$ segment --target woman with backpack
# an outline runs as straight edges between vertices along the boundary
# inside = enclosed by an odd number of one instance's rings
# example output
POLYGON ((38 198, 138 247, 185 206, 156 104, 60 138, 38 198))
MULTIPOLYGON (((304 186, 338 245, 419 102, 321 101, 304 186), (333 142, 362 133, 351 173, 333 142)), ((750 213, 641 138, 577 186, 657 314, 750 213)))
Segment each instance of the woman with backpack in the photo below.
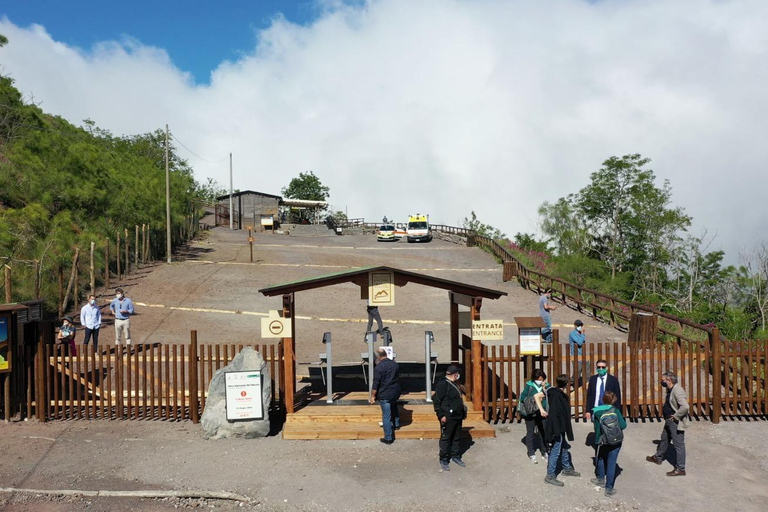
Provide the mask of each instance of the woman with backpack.
POLYGON ((614 405, 616 401, 616 395, 609 391, 604 394, 602 401, 603 405, 596 406, 593 412, 593 418, 595 433, 597 477, 590 480, 594 484, 605 488, 605 496, 613 496, 616 492, 614 488, 617 459, 622 446, 623 438, 623 431, 627 425, 621 413, 614 405))
MULTIPOLYGON (((548 456, 546 449, 546 445, 543 438, 544 434, 543 418, 535 403, 534 396, 538 393, 542 392, 550 386, 546 383, 547 375, 542 369, 534 369, 531 380, 526 383, 524 389, 520 395, 518 401, 518 412, 525 421, 526 429, 525 443, 526 443, 528 457, 535 464, 539 464, 535 454, 535 439, 538 434, 540 442, 541 457, 547 462, 548 456)), ((546 399, 544 399, 542 404, 545 410, 547 409, 546 399)))

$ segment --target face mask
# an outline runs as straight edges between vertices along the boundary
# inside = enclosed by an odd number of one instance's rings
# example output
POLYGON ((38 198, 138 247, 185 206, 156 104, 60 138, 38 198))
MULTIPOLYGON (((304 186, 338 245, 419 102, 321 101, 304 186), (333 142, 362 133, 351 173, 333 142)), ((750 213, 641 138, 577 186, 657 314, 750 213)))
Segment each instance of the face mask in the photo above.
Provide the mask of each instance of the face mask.
POLYGON ((668 382, 666 381, 662 381, 661 383, 662 387, 667 388, 669 387, 668 382))
POLYGON ((607 373, 607 369, 597 369, 597 374, 600 376, 605 376, 607 373))
POLYGON ((582 330, 582 326, 578 326, 577 328, 576 326, 576 330, 579 332, 583 331, 582 330))
POLYGON ((534 382, 540 387, 543 386, 544 382, 543 380, 538 380, 534 382))
POLYGON ((118 294, 116 295, 117 299, 122 299, 122 294, 118 294))
POLYGON ((89 301, 90 305, 95 305, 95 301, 96 300, 92 299, 89 301))

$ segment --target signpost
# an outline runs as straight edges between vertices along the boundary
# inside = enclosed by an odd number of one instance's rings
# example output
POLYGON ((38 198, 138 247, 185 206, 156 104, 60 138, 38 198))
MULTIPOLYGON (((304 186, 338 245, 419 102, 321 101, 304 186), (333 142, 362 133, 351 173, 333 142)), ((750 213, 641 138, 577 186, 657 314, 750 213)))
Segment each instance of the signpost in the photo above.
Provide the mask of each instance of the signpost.
POLYGON ((292 337, 292 330, 291 319, 280 317, 278 311, 270 311, 270 316, 266 318, 261 318, 261 330, 262 338, 288 338, 292 337))
POLYGON ((480 320, 472 322, 472 340, 495 341, 503 341, 503 320, 480 320))
POLYGON ((369 306, 395 306, 395 294, 394 273, 390 271, 381 271, 379 272, 369 272, 369 289, 368 296, 369 306))
POLYGON ((264 418, 262 399, 262 376, 259 370, 248 371, 228 372, 225 375, 226 393, 226 417, 227 421, 247 420, 259 420, 264 418))

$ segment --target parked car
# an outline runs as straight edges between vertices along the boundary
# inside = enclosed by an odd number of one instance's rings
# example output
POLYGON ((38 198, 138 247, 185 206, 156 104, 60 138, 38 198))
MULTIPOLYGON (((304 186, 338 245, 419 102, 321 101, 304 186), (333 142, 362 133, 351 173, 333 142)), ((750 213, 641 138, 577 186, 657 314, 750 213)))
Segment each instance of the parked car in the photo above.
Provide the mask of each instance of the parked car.
POLYGON ((379 229, 377 235, 377 241, 396 241, 395 234, 395 227, 390 224, 382 224, 379 229))
POLYGON ((394 235, 397 240, 399 240, 406 236, 407 232, 406 224, 404 223, 397 223, 396 222, 395 227, 394 235))

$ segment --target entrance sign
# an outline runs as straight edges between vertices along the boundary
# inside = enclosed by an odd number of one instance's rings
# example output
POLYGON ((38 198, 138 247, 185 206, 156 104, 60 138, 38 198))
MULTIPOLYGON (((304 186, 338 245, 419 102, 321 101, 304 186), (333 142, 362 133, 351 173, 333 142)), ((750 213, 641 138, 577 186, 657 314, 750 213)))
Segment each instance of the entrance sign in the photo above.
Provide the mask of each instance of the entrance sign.
POLYGON ((481 320, 472 322, 472 339, 476 340, 493 341, 503 341, 503 320, 481 320))
POLYGON ((520 328, 519 330, 520 354, 525 355, 541 355, 541 332, 540 328, 520 328))
POLYGON ((377 271, 375 272, 369 272, 369 287, 368 300, 370 306, 395 306, 395 294, 394 273, 390 271, 377 271))
POLYGON ((225 373, 226 417, 227 421, 244 420, 263 419, 262 388, 262 378, 260 370, 248 371, 229 372, 225 373))
POLYGON ((261 328, 262 338, 288 338, 292 337, 291 319, 278 317, 269 316, 271 317, 261 319, 261 328))

